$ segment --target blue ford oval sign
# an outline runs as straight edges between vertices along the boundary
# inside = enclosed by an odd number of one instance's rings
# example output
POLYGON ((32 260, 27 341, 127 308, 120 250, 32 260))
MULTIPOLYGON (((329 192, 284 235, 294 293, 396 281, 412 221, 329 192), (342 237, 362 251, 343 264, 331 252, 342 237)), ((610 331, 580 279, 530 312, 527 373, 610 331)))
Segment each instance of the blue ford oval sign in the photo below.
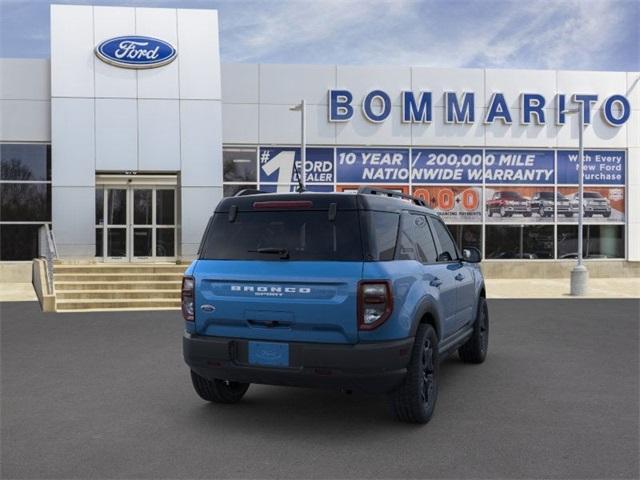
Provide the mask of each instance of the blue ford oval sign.
POLYGON ((159 67, 167 64, 174 60, 177 55, 176 49, 170 44, 162 40, 150 37, 140 36, 122 36, 103 41, 95 49, 95 55, 103 61, 112 65, 120 67, 138 69, 159 67))

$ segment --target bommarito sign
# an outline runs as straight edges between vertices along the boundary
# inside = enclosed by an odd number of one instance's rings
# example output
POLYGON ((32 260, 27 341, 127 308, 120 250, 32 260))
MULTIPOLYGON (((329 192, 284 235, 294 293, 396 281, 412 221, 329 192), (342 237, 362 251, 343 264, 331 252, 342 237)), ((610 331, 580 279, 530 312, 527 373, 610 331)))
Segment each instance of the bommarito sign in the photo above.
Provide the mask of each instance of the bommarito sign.
MULTIPOLYGON (((480 119, 476 113, 475 92, 465 92, 461 94, 446 91, 443 95, 444 105, 444 122, 451 124, 467 124, 482 121, 487 125, 499 121, 508 124, 513 123, 514 119, 504 94, 499 92, 493 93, 487 106, 485 118, 480 119)), ((433 119, 433 92, 423 91, 416 93, 404 90, 401 94, 401 119, 403 123, 430 123, 433 119)), ((390 95, 382 90, 372 90, 363 97, 360 106, 361 113, 369 121, 375 123, 384 122, 390 116, 392 103, 390 95)), ((534 124, 543 125, 551 120, 547 118, 545 110, 548 101, 543 95, 536 93, 520 93, 520 115, 519 122, 524 125, 534 124)), ((347 122, 352 119, 356 109, 352 92, 345 89, 330 89, 328 93, 329 113, 329 122, 347 122)), ((623 94, 614 94, 606 98, 601 109, 604 120, 613 127, 618 127, 627 122, 631 113, 630 102, 623 94)), ((581 94, 577 93, 570 96, 571 102, 583 108, 585 126, 591 123, 591 112, 593 105, 600 97, 595 94, 581 94)), ((555 99, 555 124, 564 125, 566 121, 567 100, 568 94, 556 94, 555 99)))

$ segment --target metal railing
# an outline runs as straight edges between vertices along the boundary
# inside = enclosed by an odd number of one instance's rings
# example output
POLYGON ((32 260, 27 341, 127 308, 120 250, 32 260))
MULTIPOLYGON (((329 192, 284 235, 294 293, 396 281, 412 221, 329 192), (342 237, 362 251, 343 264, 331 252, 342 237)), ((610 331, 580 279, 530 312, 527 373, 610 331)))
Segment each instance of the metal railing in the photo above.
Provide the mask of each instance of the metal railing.
POLYGON ((57 248, 54 235, 48 224, 43 224, 39 229, 39 240, 38 244, 39 250, 39 256, 45 258, 47 262, 47 283, 49 292, 53 293, 54 289, 53 274, 53 268, 54 260, 58 258, 57 248))

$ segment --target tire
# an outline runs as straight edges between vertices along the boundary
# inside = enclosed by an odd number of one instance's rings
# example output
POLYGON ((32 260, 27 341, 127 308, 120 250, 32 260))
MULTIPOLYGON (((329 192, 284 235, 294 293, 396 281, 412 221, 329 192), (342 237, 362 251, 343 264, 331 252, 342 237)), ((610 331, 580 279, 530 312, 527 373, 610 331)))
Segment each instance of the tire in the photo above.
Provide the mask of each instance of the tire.
POLYGON ((530 217, 532 216, 532 212, 528 211, 530 212, 524 212, 523 215, 525 217, 530 217))
POLYGON ((402 384, 395 390, 389 396, 392 413, 397 420, 409 423, 426 424, 432 417, 437 399, 438 391, 439 362, 438 353, 438 339, 435 331, 431 325, 421 323, 417 332, 406 377, 402 384))
POLYGON ((485 298, 480 297, 478 306, 478 310, 471 337, 458 349, 458 353, 462 361, 466 363, 479 364, 485 361, 488 349, 489 329, 489 319, 487 303, 485 298))
POLYGON ((611 216, 611 212, 609 211, 610 212, 606 212, 603 214, 604 218, 609 218, 611 216))
POLYGON ((213 380, 209 380, 199 375, 191 370, 191 378, 193 386, 197 394, 203 399, 210 402, 229 404, 236 403, 240 401, 248 389, 250 385, 249 383, 232 382, 218 379, 213 380))
POLYGON ((565 217, 569 218, 573 217, 573 213, 565 213, 565 217))
POLYGON ((489 217, 492 217, 493 215, 493 210, 491 208, 487 208, 487 212, 489 217))

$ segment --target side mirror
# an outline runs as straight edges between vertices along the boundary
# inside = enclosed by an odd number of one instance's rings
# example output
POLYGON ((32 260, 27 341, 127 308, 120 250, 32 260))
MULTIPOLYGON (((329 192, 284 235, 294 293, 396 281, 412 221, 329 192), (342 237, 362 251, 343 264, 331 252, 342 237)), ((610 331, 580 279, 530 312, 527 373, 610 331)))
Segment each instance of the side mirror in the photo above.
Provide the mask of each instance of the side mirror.
POLYGON ((475 247, 463 247, 462 253, 463 261, 471 263, 477 263, 481 262, 481 252, 475 247))

